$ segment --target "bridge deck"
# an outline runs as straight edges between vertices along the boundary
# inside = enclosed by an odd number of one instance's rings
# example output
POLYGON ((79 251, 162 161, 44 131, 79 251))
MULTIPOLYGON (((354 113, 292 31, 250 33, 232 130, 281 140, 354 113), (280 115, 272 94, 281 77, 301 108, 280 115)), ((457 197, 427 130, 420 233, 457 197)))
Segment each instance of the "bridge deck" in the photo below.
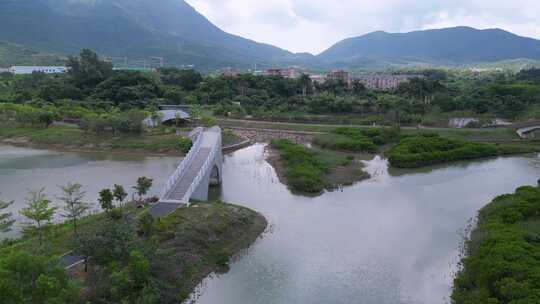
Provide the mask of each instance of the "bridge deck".
POLYGON ((182 201, 185 195, 189 189, 197 175, 200 171, 202 167, 207 159, 211 151, 211 148, 201 147, 198 154, 193 160, 190 165, 187 169, 185 175, 177 181, 171 190, 167 193, 165 197, 165 201, 182 201))
POLYGON ((183 161, 181 165, 185 165, 185 167, 179 167, 176 171, 181 170, 181 174, 177 175, 178 179, 171 185, 166 186, 166 191, 161 198, 159 203, 153 206, 150 210, 150 214, 155 218, 166 216, 170 214, 180 207, 189 204, 190 197, 187 197, 187 195, 191 196, 194 190, 191 186, 198 187, 196 183, 200 183, 200 175, 202 170, 208 170, 205 166, 210 157, 215 157, 214 152, 216 148, 221 150, 221 129, 217 128, 213 128, 201 133, 199 139, 199 143, 194 150, 190 151, 191 154, 196 153, 191 157, 188 155, 183 161))

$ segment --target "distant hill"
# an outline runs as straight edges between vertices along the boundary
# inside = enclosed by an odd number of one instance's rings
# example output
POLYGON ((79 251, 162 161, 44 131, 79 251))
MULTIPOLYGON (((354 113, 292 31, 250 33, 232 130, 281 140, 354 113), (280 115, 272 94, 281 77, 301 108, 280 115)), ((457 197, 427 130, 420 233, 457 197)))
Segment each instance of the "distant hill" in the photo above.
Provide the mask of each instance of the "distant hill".
POLYGON ((335 68, 356 69, 384 69, 390 67, 406 67, 430 65, 462 65, 520 59, 540 60, 540 41, 515 35, 499 29, 481 30, 466 27, 399 33, 374 32, 360 37, 343 40, 318 56, 307 53, 294 53, 266 44, 257 42, 227 33, 217 27, 183 0, 0 0, 0 43, 0 65, 31 63, 35 64, 40 57, 34 54, 56 54, 69 55, 78 54, 82 48, 90 48, 105 56, 116 57, 127 57, 132 60, 154 57, 164 57, 166 66, 193 65, 198 69, 209 71, 225 67, 231 67, 243 69, 252 67, 256 64, 259 69, 271 67, 298 65, 320 70, 335 68))
POLYGON ((54 54, 40 52, 33 49, 21 46, 16 44, 4 42, 0 42, 0 67, 9 67, 15 65, 63 65, 66 58, 62 56, 54 54))
POLYGON ((270 45, 256 42, 226 33, 215 26, 183 0, 1 0, 0 5, 0 41, 6 41, 45 51, 66 54, 76 54, 83 48, 91 48, 104 55, 111 56, 146 57, 155 56, 164 57, 168 65, 184 65, 193 64, 200 68, 239 67, 249 67, 256 63, 261 66, 294 62, 305 55, 297 55, 270 45))
POLYGON ((531 59, 536 60, 540 59, 540 40, 522 37, 499 29, 478 30, 470 27, 457 27, 451 28, 400 33, 373 32, 363 36, 342 40, 316 57, 324 64, 334 66, 362 66, 368 64, 420 65, 424 64, 447 65, 494 62, 512 59, 531 59))

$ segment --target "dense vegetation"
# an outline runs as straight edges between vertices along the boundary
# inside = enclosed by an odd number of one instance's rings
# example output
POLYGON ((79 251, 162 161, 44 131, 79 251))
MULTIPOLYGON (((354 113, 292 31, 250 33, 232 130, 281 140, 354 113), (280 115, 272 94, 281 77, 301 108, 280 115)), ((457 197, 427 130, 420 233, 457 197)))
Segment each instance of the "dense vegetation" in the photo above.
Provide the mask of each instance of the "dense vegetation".
POLYGON ((414 168, 436 164, 450 162, 460 160, 466 160, 487 157, 509 154, 532 152, 533 150, 528 147, 480 143, 469 142, 460 140, 454 140, 440 137, 438 134, 422 134, 420 135, 406 136, 394 147, 389 152, 389 162, 393 167, 402 168, 414 168))
POLYGON ((79 58, 71 58, 66 64, 72 69, 66 75, 47 75, 38 73, 24 76, 20 75, 0 74, 0 102, 19 104, 23 103, 36 108, 59 107, 71 110, 67 118, 84 110, 98 113, 112 113, 136 109, 154 112, 157 104, 185 104, 203 106, 219 116, 242 118, 250 116, 255 118, 290 121, 315 121, 341 123, 396 125, 400 124, 438 126, 447 126, 449 117, 471 116, 481 118, 481 124, 488 124, 493 117, 516 118, 540 118, 540 89, 536 69, 526 70, 518 74, 490 73, 477 75, 470 72, 452 72, 433 70, 419 71, 426 77, 414 79, 392 91, 370 91, 357 81, 349 85, 339 80, 330 80, 324 83, 314 83, 305 75, 297 79, 243 74, 235 77, 219 76, 204 76, 193 70, 182 70, 174 68, 164 68, 154 72, 113 71, 110 64, 100 61, 94 53, 84 49, 79 58))
MULTIPOLYGON (((319 193, 326 189, 334 187, 338 184, 334 178, 329 177, 336 168, 350 165, 355 158, 351 156, 345 156, 330 152, 312 149, 285 139, 276 139, 271 142, 271 146, 279 152, 280 158, 283 162, 287 183, 292 190, 302 192, 315 193, 319 193)), ((346 183, 351 183, 356 180, 361 179, 366 177, 365 173, 358 168, 351 171, 351 176, 347 177, 346 183)), ((283 169, 278 167, 278 170, 283 169)))
MULTIPOLYGON (((194 208, 182 208, 166 218, 155 220, 148 212, 146 194, 152 185, 152 179, 140 177, 134 187, 139 197, 137 201, 125 202, 128 195, 121 185, 114 185, 114 189, 103 189, 99 194, 99 201, 105 213, 88 215, 90 206, 85 200, 81 184, 70 184, 62 188, 64 195, 58 198, 62 208, 61 214, 67 221, 62 224, 51 224, 54 214, 59 212, 42 190, 30 192, 26 207, 21 212, 29 221, 21 238, 0 243, 0 303, 145 303, 178 303, 183 301, 203 278, 213 271, 219 271, 227 266, 231 256, 251 244, 266 227, 266 220, 257 213, 246 208, 220 203, 200 203, 194 208), (60 265, 57 257, 72 250, 79 255, 90 257, 85 263, 66 272, 60 265)), ((12 225, 11 214, 0 213, 0 234, 12 225)))
POLYGON ((527 186, 519 188, 514 194, 503 195, 498 197, 480 211, 478 218, 478 226, 472 233, 466 245, 466 256, 462 261, 462 269, 455 278, 452 298, 454 304, 480 304, 495 303, 499 304, 540 303, 540 187, 527 186))
POLYGON ((366 152, 373 153, 377 151, 378 147, 399 140, 399 130, 397 129, 384 128, 378 129, 364 129, 344 127, 334 129, 331 133, 319 135, 314 138, 313 143, 323 148, 342 151, 355 152, 366 152))

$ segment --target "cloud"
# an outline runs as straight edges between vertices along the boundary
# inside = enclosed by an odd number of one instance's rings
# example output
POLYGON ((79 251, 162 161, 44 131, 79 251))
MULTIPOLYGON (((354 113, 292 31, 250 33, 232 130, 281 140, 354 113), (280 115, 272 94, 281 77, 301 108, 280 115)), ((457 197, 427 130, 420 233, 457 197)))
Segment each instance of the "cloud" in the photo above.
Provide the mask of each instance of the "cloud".
POLYGON ((341 39, 359 35, 378 30, 397 32, 462 25, 484 28, 502 28, 524 36, 540 38, 540 18, 537 13, 540 9, 540 0, 418 0, 414 1, 404 0, 273 0, 186 0, 194 7, 218 26, 228 32, 258 41, 272 44, 293 51, 319 53, 341 39))

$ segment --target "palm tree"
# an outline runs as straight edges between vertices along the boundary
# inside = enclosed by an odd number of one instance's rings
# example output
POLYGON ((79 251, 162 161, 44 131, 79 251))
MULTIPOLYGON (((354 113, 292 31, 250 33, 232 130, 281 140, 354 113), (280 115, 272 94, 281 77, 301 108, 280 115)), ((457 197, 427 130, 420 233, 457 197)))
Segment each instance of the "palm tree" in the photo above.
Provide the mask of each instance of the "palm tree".
POLYGON ((299 81, 299 82, 302 88, 302 94, 304 98, 306 97, 308 90, 311 86, 312 82, 310 77, 308 74, 304 74, 304 73, 300 76, 299 81))

